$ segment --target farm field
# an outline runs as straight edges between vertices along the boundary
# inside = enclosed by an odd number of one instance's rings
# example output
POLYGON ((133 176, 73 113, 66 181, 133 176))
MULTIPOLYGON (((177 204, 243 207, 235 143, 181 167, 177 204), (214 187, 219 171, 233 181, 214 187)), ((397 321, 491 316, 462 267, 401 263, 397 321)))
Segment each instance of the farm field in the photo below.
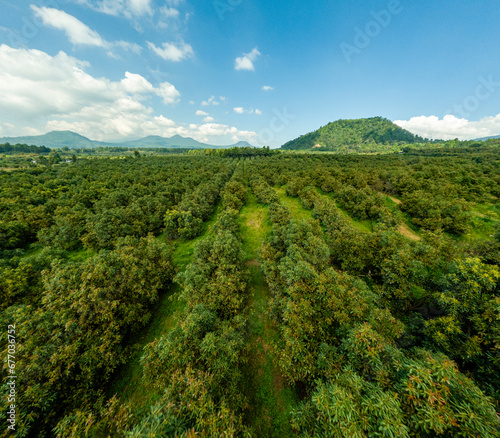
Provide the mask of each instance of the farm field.
MULTIPOLYGON (((444 436, 497 437, 500 424, 500 149, 487 147, 474 149, 412 150, 402 154, 356 155, 272 153, 268 151, 157 155, 153 154, 82 156, 37 166, 0 168, 0 326, 15 326, 15 362, 19 437, 294 437, 421 437, 444 436)), ((10 341, 2 335, 0 349, 7 358, 10 341)), ((8 403, 0 404, 0 417, 7 417, 8 403)), ((4 366, 1 378, 6 380, 10 369, 4 366)))

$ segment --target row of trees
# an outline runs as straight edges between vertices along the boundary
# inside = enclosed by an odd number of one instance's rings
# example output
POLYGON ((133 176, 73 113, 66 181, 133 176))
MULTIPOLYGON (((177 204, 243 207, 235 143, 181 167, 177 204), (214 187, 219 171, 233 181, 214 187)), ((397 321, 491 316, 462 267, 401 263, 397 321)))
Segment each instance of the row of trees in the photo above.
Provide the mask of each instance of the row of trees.
POLYGON ((22 154, 26 153, 35 154, 48 154, 52 151, 50 148, 43 146, 38 146, 23 144, 17 144, 11 145, 9 142, 4 144, 0 144, 0 153, 11 154, 22 154))
POLYGON ((208 235, 195 246, 193 260, 184 272, 179 273, 175 279, 182 289, 177 298, 187 303, 178 325, 170 332, 145 347, 141 363, 143 370, 143 383, 147 391, 155 394, 155 402, 150 411, 137 416, 133 406, 115 397, 107 401, 103 397, 93 406, 85 405, 67 414, 58 424, 55 430, 58 436, 67 438, 85 436, 91 437, 112 436, 140 437, 147 436, 236 436, 247 432, 242 420, 245 401, 242 396, 242 376, 239 368, 245 359, 247 306, 247 275, 243 263, 244 258, 236 218, 245 198, 246 190, 240 179, 241 170, 237 169, 232 178, 222 189, 223 208, 208 235), (232 208, 236 202, 239 209, 232 208))
MULTIPOLYGON (((157 301, 158 295, 172 279, 174 272, 169 248, 151 236, 146 238, 136 239, 128 237, 119 240, 112 251, 103 250, 83 263, 66 263, 61 259, 54 259, 49 269, 43 271, 41 279, 30 286, 40 289, 34 304, 13 304, 1 313, 0 320, 3 327, 14 323, 19 334, 16 355, 16 364, 18 392, 17 403, 17 436, 54 437, 52 430, 61 416, 72 409, 80 409, 91 406, 99 400, 114 370, 128 359, 131 351, 126 342, 129 336, 136 332, 148 322, 153 304, 157 301)), ((0 343, 2 353, 6 358, 7 348, 6 338, 1 338, 0 343)), ((8 403, 2 403, 0 411, 3 416, 8 408, 8 403)))
POLYGON ((187 307, 181 323, 166 336, 156 340, 146 348, 142 361, 144 368, 144 378, 153 390, 162 395, 149 414, 125 436, 131 437, 156 436, 237 436, 248 433, 243 421, 244 399, 241 366, 245 359, 247 313, 247 273, 243 263, 244 257, 236 217, 245 200, 246 190, 237 171, 221 192, 224 207, 208 236, 196 244, 192 263, 175 279, 182 287, 181 299, 187 301, 187 307))
POLYGON ((448 156, 402 156, 366 157, 322 156, 321 159, 314 155, 297 157, 281 156, 263 160, 256 159, 255 164, 270 185, 286 185, 288 195, 296 195, 303 187, 314 186, 334 196, 339 205, 351 215, 362 220, 386 221, 391 212, 394 220, 403 221, 402 212, 416 227, 435 232, 440 230, 457 235, 465 235, 473 229, 475 218, 472 210, 475 204, 496 204, 499 212, 500 182, 500 156, 497 151, 484 150, 468 154, 459 153, 448 156), (388 206, 382 193, 400 198, 402 204, 395 206, 388 206))
POLYGON ((194 219, 204 220, 211 211, 215 199, 209 198, 218 196, 218 190, 229 178, 232 172, 232 165, 226 160, 212 158, 209 162, 197 157, 144 158, 140 160, 81 160, 70 167, 39 168, 18 172, 0 174, 0 194, 2 201, 0 208, 0 251, 8 255, 17 250, 25 250, 30 243, 38 242, 43 246, 49 246, 65 250, 76 250, 83 248, 95 251, 112 248, 116 239, 127 236, 144 237, 151 233, 158 235, 163 230, 165 213, 180 203, 183 197, 187 200, 180 208, 190 212, 190 204, 202 204, 194 214, 194 219), (211 181, 211 187, 196 192, 198 185, 211 181))
MULTIPOLYGON (((0 323, 18 326, 19 414, 19 436, 101 437, 106 436, 249 436, 241 369, 248 356, 248 279, 237 220, 249 190, 239 160, 208 155, 84 160, 68 166, 39 167, 0 175, 0 323), (218 220, 195 247, 193 262, 175 278, 182 290, 178 297, 187 306, 176 328, 146 347, 141 361, 147 388, 155 402, 148 413, 106 393, 112 374, 133 354, 129 339, 147 324, 153 308, 174 277, 172 250, 176 240, 199 236, 218 203, 218 220)), ((497 436, 500 395, 499 325, 500 311, 500 229, 493 229, 500 179, 499 153, 478 151, 467 154, 355 157, 274 155, 248 158, 245 163, 256 200, 266 205, 273 230, 260 253, 262 267, 272 294, 269 308, 279 333, 273 349, 278 355, 278 365, 302 400, 289 416, 297 434, 305 436, 497 436), (273 186, 284 187, 287 196, 297 197, 315 220, 295 221, 273 186), (478 207, 489 215, 480 222, 489 232, 474 241, 456 237, 478 223, 472 214, 478 207), (401 233, 401 225, 412 219, 418 234, 410 240, 401 233), (398 205, 382 195, 387 193, 403 201, 398 205), (352 218, 371 222, 371 227, 352 218)), ((0 345, 5 356, 7 346, 4 338, 0 345)))
MULTIPOLYGON (((174 277, 171 246, 155 238, 164 231, 164 216, 168 209, 197 193, 205 201, 206 180, 220 188, 230 177, 235 166, 226 160, 212 159, 208 162, 198 157, 161 159, 141 157, 141 160, 82 160, 70 167, 39 168, 1 175, 0 232, 1 255, 0 262, 0 321, 4 324, 16 324, 19 345, 16 355, 19 391, 18 404, 18 436, 83 436, 91 423, 96 437, 104 430, 112 436, 119 436, 118 425, 133 419, 132 410, 115 399, 107 400, 106 391, 112 375, 134 353, 129 339, 148 323, 152 309, 174 277)), ((219 189, 211 201, 203 218, 212 212, 219 189)), ((0 348, 6 354, 6 339, 1 339, 0 348)), ((8 404, 3 402, 0 414, 4 415, 8 404)))
MULTIPOLYGON (((396 285, 412 271, 418 270, 419 258, 410 263, 407 274, 398 270, 405 269, 405 260, 398 259, 405 252, 404 237, 386 227, 368 235, 380 241, 369 255, 359 251, 358 256, 366 257, 365 266, 356 266, 343 272, 331 265, 333 260, 347 257, 354 240, 365 240, 338 209, 332 201, 320 196, 311 196, 311 190, 302 190, 303 205, 313 204, 315 213, 325 227, 326 236, 317 222, 291 221, 291 213, 273 196, 265 196, 270 203, 270 218, 274 224, 272 237, 262 251, 264 273, 273 294, 272 312, 280 329, 281 339, 276 348, 280 353, 279 364, 289 380, 307 388, 306 393, 310 394, 292 414, 292 424, 303 436, 368 436, 378 434, 385 436, 432 436, 438 434, 473 436, 495 436, 500 425, 492 402, 440 348, 424 348, 415 344, 403 345, 408 326, 403 312, 392 312, 391 308, 398 308, 398 301, 386 306, 393 299, 384 295, 384 286, 394 282, 393 292, 406 292, 404 285, 396 285), (359 275, 361 270, 369 275, 371 287, 359 277, 352 276, 349 271, 359 275), (336 233, 343 233, 342 239, 336 240, 336 233)), ((479 288, 483 294, 496 285, 496 269, 466 259, 465 264, 492 282, 479 288)), ((255 179, 255 191, 262 194, 273 190, 259 177, 255 179)), ((494 343, 483 343, 485 358, 493 353, 494 343)), ((419 287, 410 283, 413 303, 418 297, 419 287)), ((495 364, 489 357, 484 363, 493 372, 495 364)), ((484 317, 484 307, 473 318, 484 317)), ((494 339, 494 328, 487 337, 494 339)), ((463 285, 463 277, 456 282, 463 285)))

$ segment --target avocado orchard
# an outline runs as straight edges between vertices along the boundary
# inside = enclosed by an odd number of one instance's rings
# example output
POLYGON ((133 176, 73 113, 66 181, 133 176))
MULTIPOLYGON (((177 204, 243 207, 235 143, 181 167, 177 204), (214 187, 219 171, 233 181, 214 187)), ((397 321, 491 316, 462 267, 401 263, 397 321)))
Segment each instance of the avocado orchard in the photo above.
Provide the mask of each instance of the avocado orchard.
MULTIPOLYGON (((389 156, 355 156, 264 153, 144 156, 135 159, 99 158, 0 173, 0 320, 3 326, 16 324, 17 425, 19 437, 49 437, 256 436, 243 376, 249 369, 251 283, 240 228, 240 212, 252 192, 255 203, 265 204, 270 231, 263 245, 258 240, 258 264, 271 291, 264 310, 272 321, 273 345, 265 352, 298 401, 286 414, 297 436, 369 437, 498 436, 500 403, 500 226, 500 152, 488 148, 464 151, 417 151, 389 156), (139 351, 140 385, 152 397, 140 410, 120 393, 110 393, 111 384, 121 377, 118 371, 139 351), (161 298, 180 303, 177 323, 150 342, 137 343, 137 336, 151 324, 161 298), (196 239, 186 265, 176 261, 175 249, 196 239)), ((5 416, 9 406, 1 400, 0 413, 5 416)), ((0 344, 3 356, 9 346, 3 337, 0 344)))

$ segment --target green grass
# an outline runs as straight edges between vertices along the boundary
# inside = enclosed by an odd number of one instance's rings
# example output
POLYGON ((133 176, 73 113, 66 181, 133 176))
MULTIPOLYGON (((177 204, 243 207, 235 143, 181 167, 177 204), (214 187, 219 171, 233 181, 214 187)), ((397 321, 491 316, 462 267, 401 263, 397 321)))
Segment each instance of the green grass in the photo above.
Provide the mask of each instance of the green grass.
POLYGON ((481 217, 484 216, 493 220, 500 221, 500 206, 495 206, 497 205, 482 203, 484 204, 475 204, 473 210, 472 209, 473 213, 474 214, 481 217))
POLYGON ((89 258, 96 254, 94 251, 87 249, 80 249, 82 250, 70 251, 67 252, 67 256, 68 260, 79 263, 83 262, 89 258))
POLYGON ((339 205, 335 199, 332 194, 323 192, 320 188, 316 188, 317 192, 322 196, 327 197, 329 200, 334 202, 336 206, 342 213, 346 218, 350 220, 354 227, 363 232, 366 233, 372 232, 374 228, 374 221, 370 220, 360 220, 352 216, 344 209, 339 205))
POLYGON ((308 210, 304 208, 299 198, 295 198, 287 195, 284 187, 279 188, 275 188, 278 194, 281 202, 291 211, 292 217, 296 220, 308 220, 313 219, 313 215, 312 210, 308 210))
POLYGON ((289 420, 289 413, 298 403, 298 397, 294 388, 288 385, 278 369, 277 358, 273 351, 273 346, 278 342, 278 334, 275 326, 269 315, 268 305, 270 297, 270 292, 263 276, 258 266, 253 265, 249 267, 250 277, 251 303, 249 321, 250 338, 248 348, 249 360, 244 369, 245 383, 245 390, 249 403, 249 409, 247 413, 247 424, 251 427, 254 437, 289 437, 294 435, 289 420))
POLYGON ((246 254, 246 261, 257 259, 259 249, 263 244, 267 234, 271 231, 272 226, 267 216, 268 207, 258 203, 254 193, 247 193, 246 202, 239 215, 238 220, 240 227, 243 240, 243 248, 246 254))
POLYGON ((492 236, 494 236, 496 232, 496 228, 500 223, 500 210, 497 206, 490 204, 475 204, 472 210, 472 216, 473 230, 465 236, 465 240, 490 240, 492 236))
POLYGON ((288 385, 280 374, 276 357, 273 353, 272 345, 276 343, 278 335, 276 328, 269 314, 269 300, 271 295, 258 261, 258 252, 272 228, 267 216, 268 207, 258 203, 256 198, 252 193, 248 193, 245 206, 241 210, 238 220, 240 225, 243 246, 246 256, 246 265, 249 271, 249 291, 250 295, 249 310, 249 327, 248 362, 244 367, 245 391, 249 404, 246 420, 252 431, 252 435, 256 437, 288 437, 293 436, 289 420, 289 412, 297 403, 297 397, 293 388, 288 385))
POLYGON ((180 240, 177 244, 174 254, 173 258, 174 264, 179 271, 183 271, 191 261, 194 253, 194 248, 197 243, 204 238, 211 227, 213 225, 216 223, 218 216, 222 209, 222 203, 220 199, 216 206, 215 211, 212 215, 209 221, 205 222, 202 234, 194 239, 188 240, 180 240))

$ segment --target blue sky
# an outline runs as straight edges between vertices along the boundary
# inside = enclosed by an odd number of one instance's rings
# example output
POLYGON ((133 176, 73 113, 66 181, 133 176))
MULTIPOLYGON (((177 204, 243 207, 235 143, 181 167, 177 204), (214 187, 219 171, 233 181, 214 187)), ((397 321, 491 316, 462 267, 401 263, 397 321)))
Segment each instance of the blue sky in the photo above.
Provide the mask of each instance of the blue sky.
POLYGON ((0 1, 0 136, 15 136, 67 129, 98 140, 113 140, 154 135, 181 135, 216 144, 229 144, 239 140, 276 147, 289 140, 340 118, 383 116, 420 135, 435 138, 473 138, 500 134, 500 4, 495 0, 481 0, 473 2, 384 0, 380 1, 297 1, 277 2, 254 0, 61 0, 0 1))

